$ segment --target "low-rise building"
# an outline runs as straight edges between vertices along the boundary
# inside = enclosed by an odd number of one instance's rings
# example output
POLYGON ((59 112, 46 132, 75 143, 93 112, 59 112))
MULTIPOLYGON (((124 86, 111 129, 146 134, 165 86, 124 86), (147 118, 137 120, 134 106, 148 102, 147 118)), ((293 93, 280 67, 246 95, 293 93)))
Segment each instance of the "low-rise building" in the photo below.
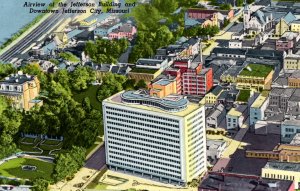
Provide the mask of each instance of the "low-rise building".
POLYGON ((300 57, 299 55, 289 54, 284 58, 284 62, 283 64, 284 70, 300 70, 300 57))
POLYGON ((207 140, 206 146, 207 148, 207 159, 210 164, 212 164, 212 165, 216 163, 218 159, 220 159, 223 153, 226 148, 226 142, 221 140, 207 140))
POLYGON ((279 180, 275 178, 262 178, 259 176, 241 174, 224 172, 209 172, 207 176, 205 176, 199 187, 198 191, 218 191, 222 190, 227 191, 240 191, 238 190, 247 191, 252 191, 273 190, 280 190, 293 191, 295 190, 293 180, 279 180))
POLYGON ((212 112, 208 114, 208 115, 206 119, 206 126, 209 127, 214 128, 218 128, 221 122, 225 119, 226 115, 226 111, 223 105, 222 104, 218 104, 215 108, 213 108, 212 112))
POLYGON ((297 133, 300 133, 300 120, 298 120, 294 119, 290 120, 287 119, 283 121, 281 125, 281 141, 286 143, 287 142, 291 142, 294 137, 297 133))
POLYGON ((243 41, 239 40, 230 40, 229 43, 229 48, 242 48, 242 45, 243 41))
POLYGON ((274 71, 272 67, 272 66, 265 65, 261 64, 248 64, 239 74, 237 77, 237 88, 240 89, 248 89, 257 91, 262 90, 270 90, 272 82, 274 71))
POLYGON ((300 32, 300 20, 294 20, 296 21, 292 21, 291 24, 291 31, 296 32, 300 32))
POLYGON ((120 39, 125 38, 131 40, 132 40, 134 36, 137 32, 137 31, 136 27, 129 23, 125 23, 127 24, 123 24, 123 25, 113 29, 112 30, 109 34, 108 32, 108 38, 111 39, 120 39))
POLYGON ((217 99, 219 95, 220 95, 223 90, 222 86, 218 85, 214 87, 210 92, 205 95, 205 103, 208 104, 215 104, 217 103, 217 99))
POLYGON ((289 180, 294 182, 295 189, 297 189, 299 188, 298 184, 300 183, 300 164, 296 163, 281 162, 269 161, 262 169, 261 177, 266 178, 281 180, 289 180))
POLYGON ((250 125, 255 125, 256 122, 265 118, 265 111, 268 105, 269 105, 269 101, 268 94, 266 95, 260 94, 257 98, 253 103, 250 108, 250 125))
POLYGON ((246 105, 238 105, 237 107, 233 108, 230 109, 226 116, 226 125, 227 129, 237 129, 241 127, 246 119, 248 114, 248 106, 246 105))
POLYGON ((173 94, 177 94, 176 80, 174 79, 161 79, 157 81, 153 83, 152 82, 149 86, 150 90, 150 95, 156 97, 162 98, 167 96, 168 95, 173 94))
POLYGON ((0 82, 0 95, 5 97, 9 99, 11 102, 13 107, 23 110, 27 111, 31 109, 34 105, 39 105, 39 106, 43 104, 42 100, 35 99, 39 96, 40 90, 40 83, 37 77, 38 76, 34 76, 26 74, 25 73, 24 75, 22 71, 20 71, 16 74, 10 74, 12 75, 6 77, 2 80, 0 82))
POLYGON ((300 71, 298 70, 294 71, 288 78, 288 86, 292 88, 300 88, 300 71))

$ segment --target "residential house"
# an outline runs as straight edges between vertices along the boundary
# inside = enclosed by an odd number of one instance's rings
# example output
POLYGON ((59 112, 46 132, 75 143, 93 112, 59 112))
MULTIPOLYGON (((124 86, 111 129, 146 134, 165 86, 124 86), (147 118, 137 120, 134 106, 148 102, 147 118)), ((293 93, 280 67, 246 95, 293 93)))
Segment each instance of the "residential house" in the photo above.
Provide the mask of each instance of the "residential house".
POLYGON ((113 29, 112 30, 109 34, 108 32, 108 38, 111 39, 120 39, 125 38, 129 40, 132 40, 134 36, 137 32, 137 31, 136 27, 131 24, 132 23, 127 23, 123 24, 123 25, 113 29))
POLYGON ((113 30, 118 28, 122 26, 122 23, 116 23, 118 24, 112 23, 114 24, 110 24, 99 27, 94 30, 94 37, 107 37, 109 33, 111 33, 113 30))
POLYGON ((205 103, 208 104, 215 104, 217 103, 217 99, 219 95, 220 95, 223 90, 222 86, 218 85, 214 87, 210 92, 205 95, 205 103))
POLYGON ((224 105, 220 104, 219 104, 214 108, 212 109, 212 113, 211 111, 206 118, 206 126, 209 127, 213 128, 217 128, 219 127, 221 122, 225 119, 226 115, 226 111, 224 105))
POLYGON ((208 140, 206 141, 207 153, 207 160, 210 164, 214 165, 217 161, 219 159, 220 159, 223 153, 226 148, 226 142, 221 140, 208 140))
POLYGON ((290 12, 288 12, 284 17, 280 19, 280 21, 276 24, 275 29, 275 33, 276 35, 280 35, 280 36, 284 34, 287 31, 289 31, 291 22, 295 21, 296 20, 297 20, 296 16, 294 15, 290 12))
POLYGON ((20 71, 16 74, 10 74, 12 75, 6 77, 2 80, 0 82, 0 95, 5 97, 9 99, 11 102, 13 107, 23 110, 27 111, 31 109, 33 106, 37 105, 41 106, 44 102, 41 100, 35 99, 39 96, 40 90, 40 83, 37 77, 38 76, 34 76, 26 74, 25 73, 24 75, 22 71, 20 71))
POLYGON ((284 70, 300 70, 300 57, 299 55, 291 54, 292 53, 288 54, 284 59, 284 63, 283 64, 284 70))
POLYGON ((269 99, 267 94, 260 94, 252 104, 250 107, 250 124, 251 126, 255 125, 257 121, 262 120, 264 120, 265 116, 265 111, 267 107, 269 104, 269 99))
POLYGON ((282 51, 286 51, 292 49, 294 47, 294 43, 293 39, 284 37, 281 38, 277 40, 276 41, 276 50, 282 51))
POLYGON ((287 119, 283 121, 281 125, 281 142, 287 143, 291 142, 291 141, 297 133, 300 133, 300 120, 298 119, 290 119, 292 120, 287 119))
POLYGON ((234 11, 232 10, 227 10, 229 11, 223 10, 213 10, 201 9, 191 8, 187 10, 185 14, 185 28, 191 27, 196 25, 200 25, 204 27, 207 26, 216 26, 220 27, 223 23, 225 19, 231 20, 234 16, 234 11))
POLYGON ((292 88, 300 88, 300 72, 299 70, 295 70, 287 79, 288 79, 288 86, 292 88))
POLYGON ((240 128, 243 124, 247 117, 249 112, 248 111, 248 106, 246 105, 238 105, 235 107, 230 109, 226 116, 226 126, 228 130, 232 129, 236 129, 240 128))
POLYGON ((300 30, 300 20, 294 20, 296 21, 292 21, 291 24, 291 31, 294 32, 298 32, 299 34, 300 30))

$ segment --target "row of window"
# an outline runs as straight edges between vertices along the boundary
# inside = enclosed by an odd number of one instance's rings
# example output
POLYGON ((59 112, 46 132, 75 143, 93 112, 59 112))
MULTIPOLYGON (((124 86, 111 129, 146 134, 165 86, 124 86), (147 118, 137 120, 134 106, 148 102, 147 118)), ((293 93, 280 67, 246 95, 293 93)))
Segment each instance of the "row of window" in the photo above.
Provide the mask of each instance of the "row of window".
MULTIPOLYGON (((163 136, 155 136, 148 134, 142 133, 135 131, 131 131, 127 129, 124 129, 108 125, 107 128, 111 130, 115 130, 117 132, 124 132, 128 134, 137 135, 141 135, 139 136, 154 138, 152 139, 151 140, 156 139, 165 141, 179 144, 179 138, 178 140, 174 140, 162 137, 163 136)), ((149 140, 150 139, 147 139, 145 140, 149 140)), ((124 134, 125 136, 127 135, 125 134, 124 134)))
POLYGON ((123 139, 119 137, 108 136, 108 138, 113 140, 125 142, 131 143, 135 145, 146 146, 144 147, 154 148, 158 149, 162 151, 168 151, 174 153, 180 154, 180 151, 178 150, 174 150, 169 148, 157 146, 152 144, 147 144, 142 142, 138 142, 126 139, 123 139))
MULTIPOLYGON (((162 128, 157 126, 145 124, 144 125, 140 124, 139 123, 139 127, 134 126, 132 125, 128 125, 125 123, 119 123, 111 121, 107 121, 107 124, 114 125, 121 127, 125 127, 130 129, 134 129, 146 132, 153 133, 161 135, 164 135, 170 137, 179 138, 179 136, 178 135, 168 134, 170 133, 165 133, 161 131, 159 132, 160 131, 156 131, 154 130, 148 128, 150 127, 155 128, 156 126, 157 130, 159 127, 159 130, 163 130, 167 131, 170 130, 166 128, 162 128)), ((178 130, 177 134, 179 132, 178 130)))
POLYGON ((108 110, 107 114, 111 114, 110 115, 123 117, 127 119, 134 119, 138 121, 143 121, 155 124, 164 125, 170 127, 179 127, 178 124, 174 125, 176 124, 167 123, 163 121, 157 120, 153 120, 143 117, 144 118, 137 117, 130 115, 128 115, 120 113, 110 112, 108 110))
POLYGON ((140 162, 135 160, 131 160, 126 158, 122 158, 117 156, 110 156, 110 158, 116 159, 120 161, 127 162, 137 165, 140 165, 146 167, 151 167, 153 169, 157 169, 165 171, 174 173, 178 174, 182 173, 180 171, 176 170, 174 170, 158 166, 154 165, 144 162, 140 162))
MULTIPOLYGON (((133 146, 133 145, 121 143, 112 141, 108 141, 108 143, 113 144, 111 145, 119 146, 123 148, 129 148, 141 151, 145 151, 150 153, 163 155, 166 156, 174 158, 178 158, 176 159, 180 160, 180 155, 175 155, 165 152, 161 152, 154 149, 158 149, 157 148, 153 149, 148 149, 144 147, 133 146)), ((109 147, 116 148, 116 147, 109 145, 107 146, 109 147)), ((169 151, 166 149, 162 150, 165 151, 169 151)))
MULTIPOLYGON (((156 158, 157 159, 169 161, 173 163, 180 164, 180 161, 179 160, 175 160, 167 158, 168 156, 164 153, 159 152, 155 152, 156 154, 160 154, 165 156, 167 157, 161 157, 157 155, 153 155, 148 153, 140 152, 138 152, 134 150, 125 149, 122 147, 109 146, 109 149, 112 149, 121 151, 134 154, 141 155, 152 158, 156 158)), ((153 150, 151 150, 151 153, 153 153, 153 150)), ((141 149, 140 149, 140 150, 144 151, 141 149)), ((172 157, 174 157, 173 155, 172 157)), ((149 153, 149 150, 148 151, 149 153)))
POLYGON ((295 180, 295 177, 290 175, 289 177, 289 175, 285 175, 273 174, 265 173, 265 177, 268 178, 278 179, 285 180, 295 180))
MULTIPOLYGON (((163 162, 161 162, 157 160, 152 160, 148 158, 145 158, 131 155, 119 152, 114 151, 111 151, 109 152, 115 155, 110 155, 108 156, 112 158, 118 156, 118 157, 122 157, 123 159, 127 158, 125 159, 131 159, 137 161, 135 160, 140 160, 140 161, 153 163, 159 165, 162 165, 166 167, 171 167, 177 169, 179 169, 178 173, 180 173, 180 171, 181 167, 179 165, 175 165, 163 162)), ((160 168, 161 167, 157 166, 156 168, 160 168)))
POLYGON ((132 140, 136 140, 143 141, 149 143, 157 144, 158 145, 162 145, 175 148, 179 149, 180 147, 179 145, 175 145, 162 142, 153 140, 151 139, 147 139, 139 137, 126 134, 122 133, 120 133, 109 130, 108 132, 107 130, 108 134, 116 135, 120 137, 127 138, 132 140))
POLYGON ((133 169, 137 169, 142 170, 148 172, 154 173, 160 175, 162 175, 175 178, 180 179, 182 178, 179 176, 178 176, 171 174, 162 172, 147 168, 141 167, 135 165, 127 164, 129 163, 124 163, 112 160, 110 160, 111 163, 123 166, 124 168, 124 166, 129 167, 133 169))
POLYGON ((114 108, 110 107, 106 107, 106 109, 108 109, 121 112, 126 113, 127 113, 140 116, 151 118, 158 119, 162 121, 168 121, 176 123, 178 123, 178 120, 176 120, 168 118, 157 116, 147 114, 143 113, 130 111, 122 109, 114 108))

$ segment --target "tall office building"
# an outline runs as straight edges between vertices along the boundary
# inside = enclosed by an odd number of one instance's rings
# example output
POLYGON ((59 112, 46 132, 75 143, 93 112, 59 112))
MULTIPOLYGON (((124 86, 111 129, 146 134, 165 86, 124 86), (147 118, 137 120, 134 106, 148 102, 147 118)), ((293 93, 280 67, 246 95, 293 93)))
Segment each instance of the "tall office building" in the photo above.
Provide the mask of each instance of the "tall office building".
POLYGON ((142 90, 132 91, 121 92, 103 101, 103 109, 105 132, 106 162, 109 168, 114 170, 121 171, 168 183, 183 185, 195 178, 202 173, 206 171, 206 145, 205 122, 205 113, 204 108, 198 104, 190 103, 185 97, 178 95, 169 95, 163 98, 155 97, 149 95, 148 91, 142 90))

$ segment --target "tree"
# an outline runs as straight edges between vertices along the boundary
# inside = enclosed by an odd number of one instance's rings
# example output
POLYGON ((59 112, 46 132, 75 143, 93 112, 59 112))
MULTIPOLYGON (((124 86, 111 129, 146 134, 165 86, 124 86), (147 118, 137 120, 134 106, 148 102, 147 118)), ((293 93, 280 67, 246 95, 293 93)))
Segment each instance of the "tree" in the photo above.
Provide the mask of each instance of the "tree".
POLYGON ((48 191, 49 189, 48 190, 49 183, 48 181, 42 178, 37 178, 39 179, 35 179, 33 182, 33 187, 31 189, 34 191, 48 191))
POLYGON ((80 61, 80 59, 70 52, 63 52, 59 54, 59 58, 60 57, 63 59, 73 63, 79 63, 80 61))
POLYGON ((176 0, 152 0, 151 2, 153 6, 161 12, 168 14, 172 13, 173 12, 177 9, 178 5, 178 1, 176 0))
POLYGON ((82 66, 78 67, 72 72, 71 77, 71 83, 74 90, 79 91, 87 89, 89 84, 90 83, 96 79, 96 75, 94 71, 92 69, 85 67, 80 67, 82 66))
POLYGON ((125 83, 126 79, 124 76, 114 74, 110 73, 108 73, 103 77, 102 82, 103 80, 101 87, 99 88, 98 95, 97 97, 100 102, 114 94, 123 90, 123 83, 125 83))
POLYGON ((221 10, 230 10, 232 8, 231 4, 225 3, 227 4, 221 4, 220 7, 221 10))
POLYGON ((8 76, 8 75, 16 72, 16 68, 11 64, 7 64, 3 63, 0 62, 0 79, 4 77, 8 76))
POLYGON ((36 75, 41 83, 40 83, 43 88, 46 83, 47 85, 47 77, 46 75, 42 70, 39 65, 39 63, 35 62, 28 64, 21 68, 21 69, 23 72, 23 73, 31 75, 36 75))
POLYGON ((135 87, 135 89, 146 89, 147 87, 147 86, 146 82, 142 79, 140 80, 139 80, 135 87))
POLYGON ((75 146, 67 153, 62 153, 56 156, 53 177, 56 182, 62 180, 67 179, 71 179, 78 170, 83 166, 85 158, 85 154, 86 150, 84 148, 75 146))
POLYGON ((133 90, 135 85, 136 81, 135 79, 128 79, 123 83, 122 87, 123 85, 123 89, 128 90, 133 90))

